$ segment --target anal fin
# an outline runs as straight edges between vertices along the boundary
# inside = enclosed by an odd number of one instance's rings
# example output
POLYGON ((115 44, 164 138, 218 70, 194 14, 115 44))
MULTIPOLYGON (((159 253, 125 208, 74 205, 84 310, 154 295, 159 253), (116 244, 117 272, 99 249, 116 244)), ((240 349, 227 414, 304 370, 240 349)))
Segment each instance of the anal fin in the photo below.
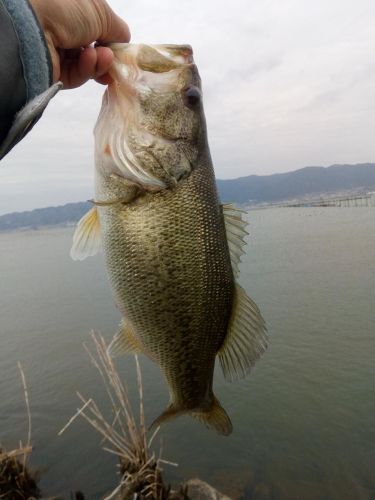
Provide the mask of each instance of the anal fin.
POLYGON ((123 319, 120 324, 119 330, 117 332, 108 347, 108 352, 112 358, 113 357, 125 354, 132 354, 143 353, 144 351, 143 347, 140 341, 136 336, 133 329, 130 324, 123 319))
POLYGON ((230 381, 247 375, 255 363, 260 357, 266 349, 267 343, 266 325, 258 307, 247 295, 245 291, 240 285, 236 284, 234 303, 226 337, 222 346, 218 353, 220 362, 225 378, 230 381))

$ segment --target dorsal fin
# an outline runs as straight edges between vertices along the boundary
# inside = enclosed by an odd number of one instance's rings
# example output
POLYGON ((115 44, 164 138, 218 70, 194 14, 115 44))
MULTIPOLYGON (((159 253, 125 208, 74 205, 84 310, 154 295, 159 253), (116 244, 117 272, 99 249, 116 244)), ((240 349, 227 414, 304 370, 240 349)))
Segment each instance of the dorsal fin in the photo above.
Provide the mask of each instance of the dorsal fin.
POLYGON ((234 303, 226 337, 222 346, 218 353, 220 362, 225 378, 231 381, 246 376, 250 371, 253 366, 267 348, 267 339, 266 328, 264 320, 257 305, 249 298, 243 288, 236 284, 234 303))
POLYGON ((223 204, 222 208, 226 230, 227 238, 230 254, 233 272, 235 277, 237 277, 239 273, 239 265, 242 256, 245 252, 244 248, 246 245, 245 237, 249 234, 246 230, 247 222, 242 217, 242 213, 247 213, 236 208, 230 204, 223 204))
POLYGON ((71 258, 74 260, 83 260, 87 257, 97 254, 101 248, 101 241, 100 224, 96 206, 95 206, 81 218, 77 225, 73 238, 73 244, 70 253, 71 258))

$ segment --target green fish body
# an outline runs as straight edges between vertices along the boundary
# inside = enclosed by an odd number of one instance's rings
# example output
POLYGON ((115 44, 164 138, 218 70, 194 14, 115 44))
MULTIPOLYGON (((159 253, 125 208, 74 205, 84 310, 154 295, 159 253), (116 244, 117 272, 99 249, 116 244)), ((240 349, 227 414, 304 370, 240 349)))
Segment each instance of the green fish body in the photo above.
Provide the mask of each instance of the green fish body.
POLYGON ((170 402, 166 410, 153 424, 157 425, 184 412, 190 414, 221 434, 230 434, 233 425, 213 393, 213 377, 215 360, 218 355, 225 375, 229 379, 246 374, 266 347, 265 325, 258 308, 236 282, 239 260, 242 253, 246 233, 240 211, 220 204, 208 144, 201 97, 200 79, 189 46, 155 46, 114 44, 115 62, 111 74, 114 81, 106 92, 96 128, 96 188, 95 207, 82 219, 77 229, 72 250, 72 258, 81 259, 95 253, 102 244, 108 275, 117 305, 124 319, 110 347, 111 353, 143 353, 159 365, 169 386, 170 402))

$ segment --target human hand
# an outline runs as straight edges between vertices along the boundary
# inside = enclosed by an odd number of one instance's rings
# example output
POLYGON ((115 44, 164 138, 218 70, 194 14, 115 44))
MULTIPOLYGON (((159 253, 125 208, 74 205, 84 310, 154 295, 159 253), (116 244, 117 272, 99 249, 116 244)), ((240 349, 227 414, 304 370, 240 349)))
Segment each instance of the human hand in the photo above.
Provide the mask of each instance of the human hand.
POLYGON ((95 42, 107 43, 112 42, 130 42, 130 32, 126 23, 114 13, 105 0, 30 0, 44 33, 51 56, 53 68, 53 78, 55 82, 59 80, 63 82, 65 90, 80 86, 90 79, 94 79, 100 83, 106 84, 112 81, 107 73, 113 60, 113 52, 107 47, 93 47, 89 45, 95 42))

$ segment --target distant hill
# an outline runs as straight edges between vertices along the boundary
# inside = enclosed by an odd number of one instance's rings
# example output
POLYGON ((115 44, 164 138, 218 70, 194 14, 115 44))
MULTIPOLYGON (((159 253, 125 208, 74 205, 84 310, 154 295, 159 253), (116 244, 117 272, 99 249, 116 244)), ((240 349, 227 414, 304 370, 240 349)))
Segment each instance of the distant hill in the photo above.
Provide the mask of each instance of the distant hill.
POLYGON ((327 168, 321 167, 307 167, 291 172, 266 176, 259 176, 253 175, 236 179, 217 181, 221 199, 226 202, 231 201, 238 203, 270 203, 316 194, 366 188, 370 190, 375 190, 375 163, 353 165, 334 165, 327 168))
POLYGON ((61 206, 35 209, 31 211, 19 212, 12 213, 0 216, 0 231, 4 231, 25 228, 38 228, 44 226, 64 225, 78 221, 92 206, 92 204, 85 202, 80 202, 76 203, 71 203, 61 206))
MULTIPOLYGON (((375 163, 370 163, 354 165, 334 165, 327 168, 323 167, 307 167, 291 172, 262 176, 253 175, 229 180, 217 180, 218 188, 222 202, 233 202, 239 204, 247 204, 270 203, 299 198, 309 195, 318 197, 322 193, 335 193, 359 189, 375 191, 375 163)), ((4 231, 30 227, 35 228, 46 226, 67 224, 76 222, 92 205, 86 201, 78 203, 70 203, 63 206, 43 208, 25 212, 13 213, 0 216, 0 231, 4 231)))

